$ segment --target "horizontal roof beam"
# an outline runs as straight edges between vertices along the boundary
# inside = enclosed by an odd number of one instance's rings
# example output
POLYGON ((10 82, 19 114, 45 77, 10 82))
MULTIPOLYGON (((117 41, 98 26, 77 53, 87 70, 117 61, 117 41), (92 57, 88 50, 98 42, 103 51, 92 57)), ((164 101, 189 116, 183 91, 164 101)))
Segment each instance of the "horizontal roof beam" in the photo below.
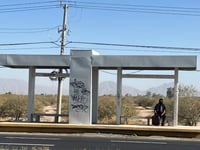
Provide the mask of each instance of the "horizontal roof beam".
POLYGON ((69 77, 69 74, 67 73, 54 73, 56 74, 52 73, 35 73, 35 76, 39 76, 43 77, 41 76, 46 77, 61 77, 66 78, 64 77, 69 77))
MULTIPOLYGON (((91 65, 92 67, 96 67, 100 69, 115 69, 115 70, 119 67, 123 69, 124 70, 175 70, 176 67, 180 70, 196 70, 197 66, 197 56, 151 56, 153 55, 148 56, 144 56, 140 55, 141 56, 132 55, 134 56, 128 55, 130 56, 124 55, 93 55, 91 52, 91 56, 87 56, 88 60, 91 60, 91 65)), ((81 55, 76 56, 66 55, 27 55, 5 54, 1 54, 0 57, 0 66, 15 68, 28 68, 30 67, 50 69, 51 68, 56 68, 63 69, 70 68, 71 62, 71 57, 86 57, 81 55)))
POLYGON ((108 55, 96 55, 92 56, 92 66, 94 67, 98 67, 101 69, 115 69, 119 67, 125 70, 151 70, 175 70, 175 68, 179 68, 179 70, 196 70, 197 58, 196 56, 149 56, 141 56, 143 55, 137 56, 135 55, 131 56, 121 55, 122 56, 108 55))
POLYGON ((32 66, 36 68, 69 68, 70 64, 70 56, 60 55, 24 55, 6 54, 1 54, 0 57, 0 66, 2 66, 14 68, 28 68, 32 66))
POLYGON ((175 77, 175 75, 157 75, 143 74, 122 74, 122 78, 151 78, 160 79, 158 78, 163 79, 174 79, 175 77))

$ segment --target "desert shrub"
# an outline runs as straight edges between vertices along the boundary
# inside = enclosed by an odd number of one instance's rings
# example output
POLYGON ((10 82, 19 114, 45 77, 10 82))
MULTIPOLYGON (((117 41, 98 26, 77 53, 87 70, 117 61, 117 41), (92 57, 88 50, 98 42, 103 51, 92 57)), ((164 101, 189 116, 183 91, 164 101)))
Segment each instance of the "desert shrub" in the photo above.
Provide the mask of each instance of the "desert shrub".
POLYGON ((1 109, 0 114, 0 116, 3 117, 9 117, 17 121, 18 120, 20 120, 20 118, 25 117, 27 113, 27 100, 26 98, 28 97, 22 96, 14 95, 11 95, 7 96, 2 102, 1 100, 0 111, 1 109))
POLYGON ((35 100, 34 105, 34 113, 43 113, 43 110, 44 106, 42 102, 38 100, 35 100))
POLYGON ((150 107, 154 106, 154 105, 158 100, 158 98, 156 97, 151 98, 153 97, 151 97, 143 96, 140 96, 136 97, 134 101, 136 104, 136 105, 144 107, 150 107))
POLYGON ((116 116, 116 98, 112 96, 101 96, 103 97, 99 97, 98 112, 98 119, 100 122, 104 122, 105 121, 109 122, 109 119, 110 121, 115 114, 116 116))
POLYGON ((122 98, 122 108, 121 115, 124 116, 136 116, 137 114, 136 108, 135 107, 135 103, 133 99, 133 97, 126 97, 128 96, 122 98))
POLYGON ((189 98, 181 98, 179 101, 179 122, 183 124, 183 125, 187 125, 191 126, 196 125, 199 120, 200 116, 200 103, 199 99, 189 98))
POLYGON ((35 98, 34 105, 34 109, 35 113, 44 113, 44 110, 43 110, 45 106, 52 106, 56 105, 57 100, 57 96, 53 95, 36 95, 35 98))
POLYGON ((62 111, 62 114, 68 114, 69 112, 69 97, 67 96, 63 96, 62 103, 62 109, 61 107, 62 111))
POLYGON ((35 97, 35 101, 39 101, 42 106, 49 106, 56 105, 57 100, 57 96, 51 95, 36 95, 35 97))

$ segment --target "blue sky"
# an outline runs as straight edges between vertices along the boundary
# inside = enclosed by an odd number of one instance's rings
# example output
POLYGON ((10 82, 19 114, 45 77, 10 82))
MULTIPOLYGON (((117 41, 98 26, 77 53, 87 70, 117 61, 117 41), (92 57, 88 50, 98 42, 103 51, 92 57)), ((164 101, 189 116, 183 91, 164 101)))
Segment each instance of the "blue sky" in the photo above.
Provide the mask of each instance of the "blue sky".
MULTIPOLYGON (((194 0, 186 1, 182 0, 156 0, 152 1, 148 0, 104 0, 100 1, 96 0, 72 0, 74 5, 82 4, 86 2, 92 3, 99 7, 99 3, 105 3, 117 5, 118 7, 122 6, 131 7, 136 6, 139 8, 134 7, 135 10, 143 12, 123 11, 116 11, 79 8, 69 7, 68 11, 67 24, 68 29, 71 30, 70 34, 66 37, 67 41, 95 42, 104 43, 130 44, 133 45, 147 45, 173 47, 179 47, 200 48, 200 36, 199 31, 200 23, 200 0, 194 0), (161 12, 165 7, 174 8, 173 11, 168 11, 168 13, 178 13, 175 8, 185 8, 183 13, 188 15, 161 14, 161 12), (143 8, 153 9, 149 6, 153 6, 160 10, 159 13, 154 13, 144 12, 142 8, 137 6, 143 6, 143 8), (199 16, 189 15, 192 11, 198 11, 199 16)), ((41 1, 37 0, 8 0, 1 0, 0 15, 1 20, 0 29, 0 43, 19 43, 30 42, 51 41, 55 41, 59 44, 60 33, 58 33, 58 26, 61 30, 63 15, 63 9, 59 7, 59 2, 58 0, 54 3, 50 0, 45 0, 41 1), (4 12, 12 9, 8 6, 7 5, 32 3, 28 7, 35 7, 37 2, 44 6, 43 2, 47 2, 47 1, 51 2, 44 4, 48 6, 52 4, 58 6, 57 8, 51 9, 45 9, 30 11, 31 10, 22 11, 4 12)), ((154 49, 127 47, 101 46, 95 45, 73 44, 67 44, 64 54, 69 55, 70 49, 93 49, 97 51, 102 55, 195 55, 199 57, 199 51, 192 51, 188 50, 184 51, 180 50, 154 49)), ((50 43, 52 44, 29 45, 13 46, 0 46, 0 54, 60 54, 60 49, 58 45, 50 43)), ((124 79, 122 83, 141 89, 145 89, 168 82, 174 82, 171 80, 124 79)), ((179 77, 180 84, 181 83, 194 86, 200 88, 199 84, 200 80, 199 78, 200 72, 195 71, 193 72, 180 72, 179 77)), ((15 70, 3 68, 2 69, 1 77, 6 77, 15 78, 17 74, 22 79, 28 79, 27 70, 15 70)), ((101 71, 100 81, 107 80, 116 80, 115 72, 111 71, 105 72, 101 71)), ((46 84, 52 81, 47 81, 42 78, 40 83, 46 84)), ((198 61, 197 68, 199 70, 200 65, 198 61)), ((15 5, 19 8, 21 5, 15 5)), ((23 5, 27 7, 29 5, 23 5)))

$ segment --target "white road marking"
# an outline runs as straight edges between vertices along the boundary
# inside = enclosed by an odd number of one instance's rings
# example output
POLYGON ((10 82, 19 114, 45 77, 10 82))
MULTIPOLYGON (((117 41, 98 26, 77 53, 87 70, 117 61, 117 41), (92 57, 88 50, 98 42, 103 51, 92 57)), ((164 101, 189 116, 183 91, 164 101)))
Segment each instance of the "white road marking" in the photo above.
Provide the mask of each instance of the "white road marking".
POLYGON ((35 140, 60 140, 60 138, 48 138, 34 137, 14 137, 8 136, 4 138, 11 139, 22 139, 27 140, 25 139, 30 140, 28 139, 35 140))
POLYGON ((154 144, 161 145, 165 145, 168 143, 166 142, 159 142, 145 141, 133 141, 119 140, 111 140, 112 143, 127 143, 140 144, 154 144))
POLYGON ((0 145, 5 145, 18 146, 37 146, 48 147, 52 147, 56 145, 52 144, 33 144, 29 143, 31 144, 27 143, 0 143, 0 145))

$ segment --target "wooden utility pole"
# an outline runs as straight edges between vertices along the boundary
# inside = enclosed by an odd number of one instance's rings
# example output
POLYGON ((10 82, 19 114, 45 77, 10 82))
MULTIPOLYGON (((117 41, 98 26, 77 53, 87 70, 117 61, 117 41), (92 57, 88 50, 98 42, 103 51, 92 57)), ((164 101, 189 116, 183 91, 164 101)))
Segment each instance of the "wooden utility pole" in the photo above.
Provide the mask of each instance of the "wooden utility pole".
MULTIPOLYGON (((62 32, 61 48, 60 55, 64 55, 65 44, 66 30, 67 30, 66 23, 66 19, 68 6, 65 4, 63 5, 64 11, 63 21, 63 25, 62 29, 58 32, 62 32)), ((63 81, 62 83, 63 77, 58 77, 58 88, 57 103, 57 114, 61 114, 62 96, 62 89, 63 81)), ((61 69, 59 69, 59 74, 62 74, 63 72, 63 70, 61 69)), ((57 120, 60 121, 60 118, 57 120)))

